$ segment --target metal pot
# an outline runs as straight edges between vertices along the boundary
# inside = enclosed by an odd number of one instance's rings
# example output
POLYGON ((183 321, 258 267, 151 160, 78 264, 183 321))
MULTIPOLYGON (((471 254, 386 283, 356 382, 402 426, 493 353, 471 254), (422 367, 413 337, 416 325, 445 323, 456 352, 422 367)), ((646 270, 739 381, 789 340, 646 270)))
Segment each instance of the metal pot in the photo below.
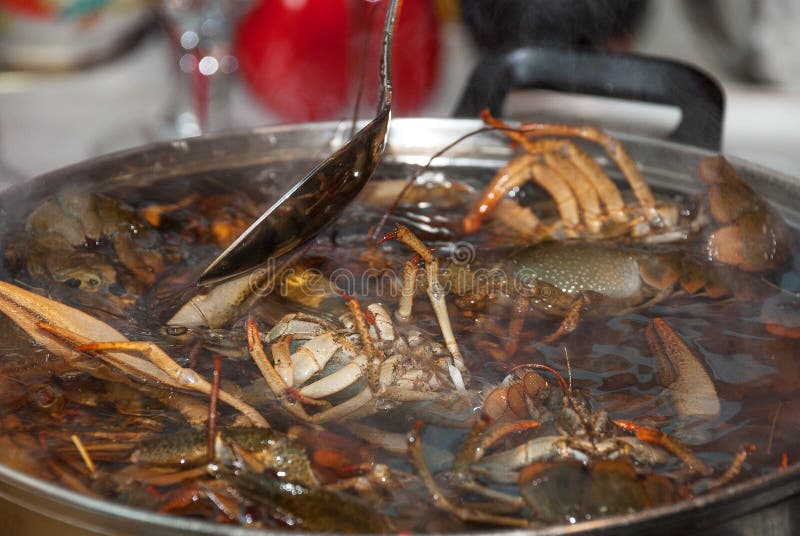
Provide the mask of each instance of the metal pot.
MULTIPOLYGON (((254 187, 278 194, 296 177, 346 135, 349 124, 319 123, 256 129, 250 132, 204 137, 156 145, 107 156, 50 173, 0 193, 0 241, 5 242, 9 223, 20 217, 49 192, 69 183, 120 184, 129 181, 154 181, 199 173, 237 174, 255 166, 265 170, 251 178, 254 187)), ((660 533, 791 534, 800 530, 800 464, 795 464, 782 471, 771 473, 685 501, 632 514, 528 533, 533 534, 584 534, 660 533)), ((108 534, 255 534, 251 529, 233 528, 198 520, 166 516, 79 495, 0 465, 0 496, 29 510, 15 512, 16 534, 31 534, 53 519, 83 530, 93 530, 108 534)), ((424 164, 434 151, 482 125, 474 120, 442 119, 397 119, 392 124, 384 166, 424 164)), ((652 184, 689 193, 701 189, 694 175, 700 159, 712 153, 691 147, 622 135, 621 139, 652 184)), ((482 170, 488 175, 506 162, 511 154, 508 143, 500 135, 482 134, 467 139, 435 161, 433 167, 442 171, 467 168, 482 170)), ((744 178, 782 213, 793 228, 800 228, 800 182, 748 163, 731 159, 744 178)))

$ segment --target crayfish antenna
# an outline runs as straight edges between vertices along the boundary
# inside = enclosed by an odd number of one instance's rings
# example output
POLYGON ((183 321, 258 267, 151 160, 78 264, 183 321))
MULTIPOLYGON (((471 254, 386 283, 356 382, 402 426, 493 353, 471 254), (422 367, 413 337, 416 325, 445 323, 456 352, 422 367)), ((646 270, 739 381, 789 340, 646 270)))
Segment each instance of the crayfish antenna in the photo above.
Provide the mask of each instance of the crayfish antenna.
POLYGON ((572 372, 570 360, 566 346, 563 347, 566 360, 567 371, 568 375, 568 394, 572 396, 572 372))

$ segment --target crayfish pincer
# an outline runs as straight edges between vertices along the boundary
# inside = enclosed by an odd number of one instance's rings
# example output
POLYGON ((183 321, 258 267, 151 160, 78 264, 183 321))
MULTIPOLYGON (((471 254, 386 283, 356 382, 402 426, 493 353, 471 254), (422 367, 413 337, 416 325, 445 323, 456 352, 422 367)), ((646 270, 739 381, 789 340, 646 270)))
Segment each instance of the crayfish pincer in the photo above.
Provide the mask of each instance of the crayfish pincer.
POLYGON ((788 227, 781 217, 767 205, 738 174, 731 164, 720 155, 703 159, 699 167, 699 177, 708 186, 708 193, 701 207, 701 214, 708 214, 713 223, 702 230, 700 244, 707 260, 734 266, 744 271, 759 272, 778 268, 791 257, 792 239, 788 227))

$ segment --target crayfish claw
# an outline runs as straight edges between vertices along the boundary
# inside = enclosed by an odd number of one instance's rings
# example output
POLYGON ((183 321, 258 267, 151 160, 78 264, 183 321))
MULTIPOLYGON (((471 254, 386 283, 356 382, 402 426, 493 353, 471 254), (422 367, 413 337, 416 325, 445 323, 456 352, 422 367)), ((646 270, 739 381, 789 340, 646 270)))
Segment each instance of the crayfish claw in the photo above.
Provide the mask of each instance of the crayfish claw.
POLYGON ((714 382, 698 357, 672 328, 662 318, 656 318, 646 329, 646 339, 656 360, 656 374, 661 384, 669 391, 672 402, 678 414, 683 420, 694 416, 715 417, 720 413, 721 408, 714 382))
POLYGON ((702 236, 701 245, 704 255, 709 260, 735 266, 745 271, 758 272, 775 269, 788 260, 792 249, 792 238, 788 227, 781 217, 766 204, 739 175, 733 166, 722 156, 706 157, 700 164, 699 171, 700 178, 708 187, 707 203, 705 207, 716 225, 702 236))

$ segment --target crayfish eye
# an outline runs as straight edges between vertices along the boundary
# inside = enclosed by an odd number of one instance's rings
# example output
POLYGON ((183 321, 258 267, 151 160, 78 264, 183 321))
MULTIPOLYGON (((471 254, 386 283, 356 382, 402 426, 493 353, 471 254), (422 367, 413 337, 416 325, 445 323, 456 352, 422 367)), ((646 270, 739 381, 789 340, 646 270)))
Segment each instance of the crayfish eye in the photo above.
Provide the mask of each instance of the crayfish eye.
POLYGON ((188 328, 186 326, 176 325, 172 325, 170 326, 166 326, 165 330, 168 335, 173 336, 180 336, 185 334, 188 332, 188 328))
POLYGON ((59 390, 47 384, 42 384, 33 387, 31 391, 31 398, 34 404, 39 408, 48 411, 60 411, 64 404, 64 400, 63 396, 59 390))
POLYGON ((99 279, 91 277, 87 281, 90 286, 95 287, 99 286, 101 284, 100 283, 99 279))

